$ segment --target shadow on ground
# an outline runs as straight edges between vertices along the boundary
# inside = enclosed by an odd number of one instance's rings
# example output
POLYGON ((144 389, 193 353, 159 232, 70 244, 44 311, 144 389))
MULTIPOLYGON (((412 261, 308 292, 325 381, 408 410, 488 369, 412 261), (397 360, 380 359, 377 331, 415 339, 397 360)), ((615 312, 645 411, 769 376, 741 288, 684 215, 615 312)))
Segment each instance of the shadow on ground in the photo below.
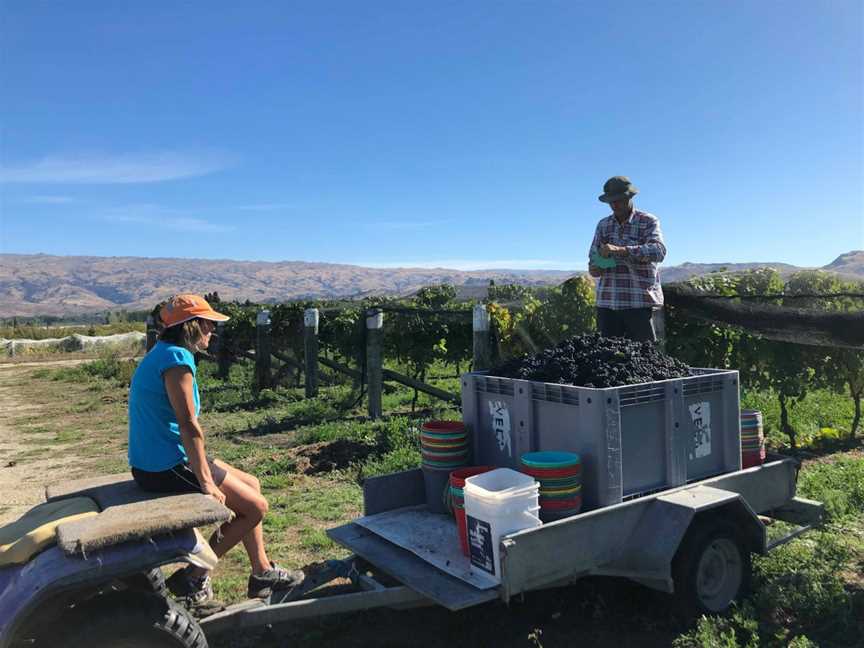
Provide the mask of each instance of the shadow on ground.
POLYGON ((303 645, 350 647, 369 646, 479 647, 536 646, 550 647, 578 646, 597 648, 645 648, 670 645, 675 637, 687 628, 676 620, 670 597, 644 588, 625 580, 608 578, 586 578, 569 587, 531 593, 506 605, 495 602, 456 612, 439 607, 432 607, 400 611, 378 610, 288 624, 257 632, 244 631, 213 638, 210 643, 213 648, 246 648, 303 645))

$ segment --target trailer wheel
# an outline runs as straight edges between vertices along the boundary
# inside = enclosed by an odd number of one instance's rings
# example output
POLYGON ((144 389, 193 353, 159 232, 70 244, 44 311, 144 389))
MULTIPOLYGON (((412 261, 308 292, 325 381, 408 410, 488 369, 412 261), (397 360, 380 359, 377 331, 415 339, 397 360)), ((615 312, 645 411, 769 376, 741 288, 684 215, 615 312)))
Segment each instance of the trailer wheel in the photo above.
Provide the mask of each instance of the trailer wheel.
POLYGON ((171 600, 152 593, 136 591, 127 591, 96 597, 79 608, 68 618, 61 618, 57 624, 58 642, 46 644, 78 648, 207 648, 207 641, 198 623, 187 610, 171 600))
POLYGON ((688 616, 697 616, 701 614, 723 614, 735 601, 749 590, 751 571, 751 555, 732 524, 716 519, 701 522, 696 522, 687 533, 673 560, 672 571, 676 596, 679 608, 688 616))

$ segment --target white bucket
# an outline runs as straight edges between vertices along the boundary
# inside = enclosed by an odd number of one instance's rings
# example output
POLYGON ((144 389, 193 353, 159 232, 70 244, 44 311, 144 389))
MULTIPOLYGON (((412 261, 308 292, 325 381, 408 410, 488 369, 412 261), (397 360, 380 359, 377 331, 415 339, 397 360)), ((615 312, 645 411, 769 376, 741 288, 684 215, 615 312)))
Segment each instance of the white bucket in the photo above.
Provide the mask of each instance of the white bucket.
POLYGON ((539 506, 539 485, 532 477, 508 468, 500 468, 470 477, 465 482, 464 497, 469 549, 473 571, 482 573, 495 583, 501 583, 500 551, 500 537, 543 524, 538 516, 539 506))

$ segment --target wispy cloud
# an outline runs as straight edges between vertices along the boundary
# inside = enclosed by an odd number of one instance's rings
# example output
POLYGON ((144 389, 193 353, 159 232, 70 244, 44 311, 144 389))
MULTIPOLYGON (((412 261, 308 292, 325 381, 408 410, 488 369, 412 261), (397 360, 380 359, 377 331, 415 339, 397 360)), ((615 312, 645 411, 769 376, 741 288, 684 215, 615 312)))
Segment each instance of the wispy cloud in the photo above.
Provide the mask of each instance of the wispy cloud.
POLYGON ((570 261, 546 260, 535 259, 471 260, 448 259, 427 261, 360 262, 356 264, 368 267, 387 268, 441 268, 467 271, 484 270, 552 270, 570 271, 584 269, 586 265, 570 261))
POLYGON ((260 204, 255 204, 241 205, 236 207, 237 210, 248 211, 277 211, 294 209, 296 207, 289 203, 264 203, 260 204))
POLYGON ((114 223, 135 223, 147 225, 154 228, 176 231, 219 233, 233 231, 235 226, 216 223, 197 217, 187 215, 183 212, 165 209, 157 205, 143 204, 114 209, 102 216, 103 220, 114 223))
POLYGON ((73 198, 68 196, 46 195, 37 195, 22 198, 20 202, 28 204, 59 205, 70 204, 77 201, 73 198))
POLYGON ((403 221, 381 221, 364 223, 363 226, 368 229, 387 230, 408 230, 423 229, 440 226, 453 222, 448 220, 432 221, 413 221, 405 220, 403 221))
POLYGON ((214 153, 195 154, 168 151, 142 154, 55 155, 16 165, 0 165, 0 182, 11 183, 108 184, 151 183, 206 175, 227 168, 232 162, 229 156, 214 153))

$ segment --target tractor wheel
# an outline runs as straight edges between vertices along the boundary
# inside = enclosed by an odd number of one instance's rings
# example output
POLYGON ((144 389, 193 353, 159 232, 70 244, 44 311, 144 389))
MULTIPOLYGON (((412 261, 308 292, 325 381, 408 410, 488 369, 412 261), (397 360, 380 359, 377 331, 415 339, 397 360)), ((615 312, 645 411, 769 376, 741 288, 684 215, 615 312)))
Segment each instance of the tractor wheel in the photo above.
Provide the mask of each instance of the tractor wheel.
POLYGON ((142 572, 122 579, 122 583, 127 589, 144 592, 152 592, 160 596, 170 596, 164 575, 161 569, 157 567, 146 572, 142 572))
POLYGON ((171 600, 153 593, 129 590, 94 598, 75 610, 71 617, 60 619, 57 624, 57 642, 51 644, 74 648, 207 648, 207 641, 198 623, 187 610, 171 600))
POLYGON ((697 521, 688 531, 673 560, 672 570, 675 592, 679 608, 688 618, 704 614, 721 614, 727 611, 734 601, 749 590, 751 571, 751 555, 734 526, 721 519, 709 519, 701 522, 697 521))

